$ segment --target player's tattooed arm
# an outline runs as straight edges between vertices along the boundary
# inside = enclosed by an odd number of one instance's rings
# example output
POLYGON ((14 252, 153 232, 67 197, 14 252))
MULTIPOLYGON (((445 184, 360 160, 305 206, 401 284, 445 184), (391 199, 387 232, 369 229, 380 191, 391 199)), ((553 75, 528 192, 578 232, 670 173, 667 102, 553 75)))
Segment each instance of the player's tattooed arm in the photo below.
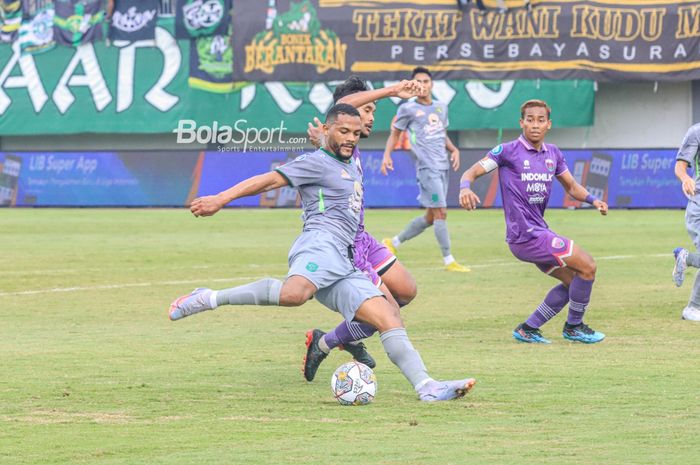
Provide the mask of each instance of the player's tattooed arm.
POLYGON ((563 187, 566 193, 576 200, 589 203, 595 207, 603 215, 607 215, 608 209, 608 204, 592 196, 583 186, 578 183, 567 169, 556 177, 563 187))
POLYGON ((390 134, 386 144, 381 167, 380 170, 383 175, 388 175, 388 171, 393 171, 393 161, 391 157, 391 154, 400 136, 402 131, 397 128, 392 126, 390 134))
POLYGON ((458 170, 460 166, 460 153, 459 149, 455 146, 447 134, 445 139, 446 148, 450 156, 451 164, 454 171, 458 170))
POLYGON ((243 181, 230 188, 215 195, 201 197, 194 199, 190 207, 191 212, 197 217, 202 216, 212 216, 229 203, 239 198, 255 195, 289 185, 289 183, 285 177, 278 172, 273 171, 265 174, 254 176, 243 181))
POLYGON ((683 160, 677 160, 674 169, 674 173, 681 183, 684 194, 689 197, 695 195, 695 188, 696 188, 694 179, 690 176, 689 176, 687 171, 690 165, 687 161, 683 160))
POLYGON ((493 161, 487 157, 484 159, 474 164, 467 170, 463 174, 460 181, 460 187, 459 202, 461 207, 469 210, 473 210, 477 208, 477 205, 481 203, 480 198, 471 189, 471 185, 475 180, 489 172, 484 166, 482 162, 485 160, 493 161))
POLYGON ((421 96, 427 92, 424 86, 417 81, 413 80, 404 80, 387 87, 354 93, 341 98, 337 103, 345 103, 353 106, 359 108, 369 103, 386 98, 395 97, 402 99, 408 99, 417 96, 421 96))

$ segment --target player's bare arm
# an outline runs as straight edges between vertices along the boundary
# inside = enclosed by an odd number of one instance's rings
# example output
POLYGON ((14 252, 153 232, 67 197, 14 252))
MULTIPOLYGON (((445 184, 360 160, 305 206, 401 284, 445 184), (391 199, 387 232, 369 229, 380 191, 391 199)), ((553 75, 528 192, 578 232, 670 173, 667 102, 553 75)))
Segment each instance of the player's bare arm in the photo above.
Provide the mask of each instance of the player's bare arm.
POLYGON ((425 90, 422 84, 415 80, 403 80, 396 84, 379 89, 375 89, 362 92, 358 92, 341 98, 337 103, 343 103, 351 105, 357 108, 369 103, 386 98, 396 97, 402 99, 408 99, 416 96, 420 96, 424 94, 425 90))
POLYGON ((388 171, 393 171, 393 161, 391 155, 396 144, 399 138, 402 131, 392 126, 391 131, 386 144, 381 167, 380 170, 383 175, 388 175, 388 171))
POLYGON ((695 189, 696 185, 695 181, 687 172, 689 167, 689 163, 683 160, 677 160, 675 164, 674 171, 675 175, 681 183, 682 189, 685 195, 689 197, 695 195, 695 189))
POLYGON ((229 203, 239 198, 255 195, 275 189, 283 187, 288 185, 288 181, 279 173, 274 171, 265 174, 254 176, 243 181, 230 188, 215 195, 201 197, 194 199, 190 207, 191 212, 197 217, 202 216, 212 216, 229 203))
POLYGON ((487 157, 472 165, 468 170, 466 170, 460 179, 460 191, 459 198, 460 206, 468 210, 474 210, 481 202, 479 198, 471 189, 471 184, 480 177, 497 168, 497 164, 487 157))
POLYGON ((451 164, 454 171, 458 170, 460 166, 460 154, 459 150, 453 143, 450 138, 446 134, 446 142, 445 140, 446 149, 450 155, 451 164))
POLYGON ((608 204, 599 199, 594 198, 587 190, 576 181, 569 171, 565 171, 556 177, 563 187, 566 193, 576 200, 589 203, 598 209, 599 212, 603 215, 607 215, 608 209, 608 204))

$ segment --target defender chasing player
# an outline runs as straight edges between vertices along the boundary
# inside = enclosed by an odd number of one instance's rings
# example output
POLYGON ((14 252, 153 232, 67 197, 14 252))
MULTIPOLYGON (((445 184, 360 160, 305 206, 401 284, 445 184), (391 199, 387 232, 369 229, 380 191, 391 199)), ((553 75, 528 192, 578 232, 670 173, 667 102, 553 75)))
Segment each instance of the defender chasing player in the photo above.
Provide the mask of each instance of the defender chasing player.
POLYGON ((351 157, 362 131, 359 112, 351 105, 341 104, 331 108, 326 116, 324 146, 315 152, 303 155, 269 173, 252 177, 216 195, 202 197, 192 201, 191 210, 195 216, 211 216, 233 200, 287 186, 298 187, 302 200, 304 225, 302 233, 293 244, 289 254, 289 272, 285 282, 269 278, 245 285, 218 291, 200 288, 175 300, 169 308, 170 320, 177 320, 224 305, 254 305, 299 306, 313 297, 330 309, 339 313, 348 321, 357 321, 371 325, 380 332, 380 339, 389 358, 411 383, 422 401, 445 401, 463 396, 474 386, 475 380, 471 378, 455 381, 436 381, 429 376, 420 356, 409 340, 398 310, 386 300, 382 293, 352 262, 352 247, 357 231, 363 195, 360 172, 351 157))
POLYGON ((515 328, 512 334, 516 340, 528 343, 551 343, 542 334, 540 328, 569 304, 568 316, 562 334, 568 340, 586 343, 596 343, 602 341, 606 335, 590 328, 583 320, 589 303, 596 272, 596 264, 592 257, 571 240, 550 230, 544 219, 544 213, 550 197, 553 178, 560 182, 566 193, 575 199, 594 205, 602 215, 607 215, 608 207, 606 203, 594 197, 574 179, 560 150, 554 144, 545 144, 544 139, 551 126, 551 108, 542 100, 529 100, 521 106, 520 125, 523 131, 518 139, 498 146, 491 150, 486 157, 476 163, 463 174, 460 185, 460 205, 467 210, 474 210, 481 201, 471 189, 472 183, 481 176, 498 169, 499 179, 507 231, 506 240, 513 255, 520 260, 535 264, 539 270, 559 280, 560 284, 551 289, 544 300, 526 320, 515 328))

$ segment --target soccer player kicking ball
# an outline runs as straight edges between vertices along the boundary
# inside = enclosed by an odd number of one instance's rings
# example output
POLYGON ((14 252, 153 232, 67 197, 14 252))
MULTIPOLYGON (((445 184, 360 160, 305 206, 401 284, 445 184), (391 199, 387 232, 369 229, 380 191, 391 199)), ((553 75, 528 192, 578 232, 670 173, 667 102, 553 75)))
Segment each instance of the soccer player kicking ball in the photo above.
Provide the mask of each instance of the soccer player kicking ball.
MULTIPOLYGON (((364 196, 360 212, 358 228, 354 243, 353 261, 356 268, 365 273, 370 279, 384 294, 389 302, 397 307, 408 305, 416 295, 417 287, 414 278, 397 258, 365 229, 364 220, 364 196)), ((308 382, 313 380, 321 363, 334 348, 340 348, 350 353, 354 359, 372 368, 376 367, 376 362, 367 350, 362 340, 371 336, 377 331, 373 326, 358 322, 345 320, 335 328, 326 333, 320 329, 314 329, 307 332, 305 343, 307 349, 303 363, 303 375, 308 382)), ((424 88, 416 81, 402 81, 391 86, 371 91, 365 82, 357 76, 350 76, 346 81, 336 87, 333 97, 335 103, 347 103, 356 108, 360 115, 362 127, 360 138, 368 138, 372 131, 377 100, 389 97, 409 98, 420 94, 424 88)), ((323 127, 319 120, 315 117, 315 125, 309 123, 308 133, 310 141, 317 147, 323 146, 323 127)), ((352 158, 362 177, 363 173, 359 145, 355 147, 352 158)))
POLYGON ((386 238, 383 242, 394 255, 401 244, 417 236, 432 226, 443 257, 445 269, 452 272, 469 272, 470 269, 458 263, 451 253, 451 246, 447 223, 447 196, 450 166, 455 172, 459 169, 460 153, 448 137, 446 131, 449 124, 447 105, 432 99, 433 80, 429 70, 419 66, 413 70, 412 79, 423 85, 426 91, 414 101, 405 103, 399 107, 396 118, 386 145, 381 170, 384 175, 393 170, 393 162, 391 154, 403 130, 408 130, 411 137, 411 149, 414 157, 421 205, 426 208, 425 214, 415 218, 406 226, 404 230, 392 239, 386 238))
POLYGON ((544 144, 544 138, 551 127, 550 108, 543 100, 529 100, 522 105, 520 123, 523 133, 518 139, 498 146, 491 150, 486 157, 476 163, 462 175, 460 187, 460 205, 467 210, 474 210, 481 199, 469 188, 476 179, 491 171, 499 169, 499 181, 503 203, 507 232, 506 240, 513 255, 520 260, 534 264, 542 271, 562 282, 550 290, 544 300, 529 317, 512 332, 516 340, 529 343, 550 343, 541 333, 540 328, 569 304, 568 317, 563 329, 563 337, 569 340, 586 343, 596 343, 602 341, 606 335, 592 329, 582 321, 589 303, 597 266, 592 257, 570 240, 550 230, 543 217, 551 192, 553 177, 559 181, 570 196, 593 205, 605 216, 609 210, 607 204, 591 195, 573 178, 559 149, 554 144, 544 144))
MULTIPOLYGON (((683 191, 688 198, 685 218, 687 230, 696 248, 700 250, 700 196, 696 189, 697 183, 700 178, 700 171, 698 167, 700 163, 700 123, 690 127, 683 141, 676 157, 675 172, 676 176, 682 184, 683 191), (687 171, 690 165, 695 167, 695 178, 688 175, 687 171)), ((673 271, 673 281, 679 288, 683 283, 687 266, 700 268, 700 253, 687 250, 679 247, 674 250, 676 261, 673 271)), ((700 321, 700 273, 696 275, 689 303, 682 312, 682 320, 700 321)))
POLYGON ((300 306, 314 296, 328 308, 341 314, 348 321, 356 320, 372 325, 380 331, 380 339, 389 358, 404 374, 423 401, 445 401, 463 396, 476 383, 472 378, 455 381, 436 381, 429 376, 420 356, 409 340, 398 310, 387 301, 366 275, 355 268, 351 260, 351 248, 357 231, 363 194, 360 173, 351 156, 361 134, 361 121, 358 111, 353 106, 341 104, 331 108, 326 117, 324 146, 315 152, 303 155, 269 173, 252 177, 216 195, 195 199, 190 207, 194 216, 211 216, 233 200, 287 186, 297 187, 300 192, 304 213, 303 233, 295 240, 289 253, 289 272, 285 282, 269 278, 238 287, 216 291, 200 288, 175 300, 169 308, 170 320, 176 320, 223 305, 249 305, 300 306))

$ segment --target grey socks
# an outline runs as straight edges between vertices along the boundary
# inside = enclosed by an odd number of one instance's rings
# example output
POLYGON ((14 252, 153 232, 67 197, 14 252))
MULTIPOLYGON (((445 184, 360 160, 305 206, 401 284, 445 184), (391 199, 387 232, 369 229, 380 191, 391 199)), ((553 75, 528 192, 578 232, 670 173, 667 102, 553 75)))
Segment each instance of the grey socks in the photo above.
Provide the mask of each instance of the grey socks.
POLYGON ((441 250, 443 257, 448 257, 451 253, 450 239, 449 236, 446 220, 442 219, 435 219, 434 222, 434 233, 441 250))
POLYGON ((389 358, 401 371, 416 389, 430 379, 425 366, 419 354, 411 343, 404 328, 396 328, 381 333, 380 339, 389 358))
POLYGON ((422 233, 425 229, 429 227, 430 225, 426 220, 424 216, 420 216, 413 219, 399 235, 397 236, 400 241, 404 242, 413 238, 422 233))
POLYGON ((283 282, 269 277, 256 282, 232 288, 216 291, 216 305, 270 305, 279 306, 280 293, 283 282))

